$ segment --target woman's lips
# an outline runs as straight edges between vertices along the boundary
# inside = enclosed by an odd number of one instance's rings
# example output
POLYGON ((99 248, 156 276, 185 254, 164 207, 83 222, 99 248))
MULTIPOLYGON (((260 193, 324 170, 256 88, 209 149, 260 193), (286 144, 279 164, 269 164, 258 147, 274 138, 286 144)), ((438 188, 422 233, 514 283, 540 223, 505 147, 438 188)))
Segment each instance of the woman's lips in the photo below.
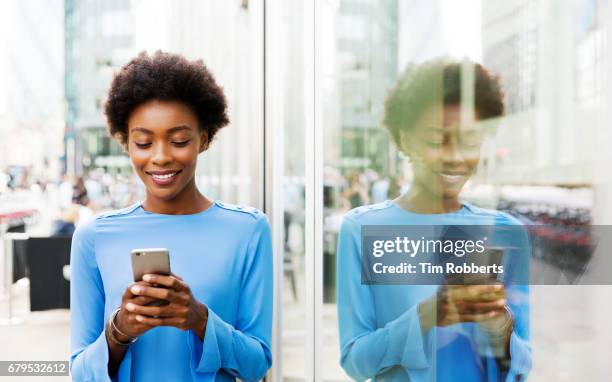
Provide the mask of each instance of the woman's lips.
POLYGON ((447 173, 441 172, 439 174, 442 180, 445 184, 452 185, 458 185, 464 182, 465 179, 467 174, 463 173, 447 173))
POLYGON ((174 182, 181 170, 177 170, 179 171, 174 171, 170 172, 166 171, 162 172, 146 172, 152 179, 155 184, 159 186, 166 186, 170 185, 174 182))

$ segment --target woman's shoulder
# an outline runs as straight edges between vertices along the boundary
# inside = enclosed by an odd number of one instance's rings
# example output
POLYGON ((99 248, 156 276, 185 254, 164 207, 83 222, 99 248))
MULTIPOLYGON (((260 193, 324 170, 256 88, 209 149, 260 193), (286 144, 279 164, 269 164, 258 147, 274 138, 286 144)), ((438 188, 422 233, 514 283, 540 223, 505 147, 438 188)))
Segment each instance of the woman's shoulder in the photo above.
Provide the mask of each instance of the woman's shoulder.
POLYGON ((96 214, 93 220, 100 220, 113 218, 118 217, 127 216, 134 213, 141 205, 141 202, 136 202, 129 206, 122 208, 103 212, 96 214))
POLYGON ((268 220, 265 214, 260 210, 254 207, 245 206, 233 204, 222 201, 214 201, 215 205, 217 206, 222 218, 222 222, 234 228, 245 227, 250 227, 254 225, 268 225, 268 220))
POLYGON ((388 200, 383 202, 356 207, 350 210, 343 216, 342 223, 343 226, 358 226, 370 224, 374 225, 377 224, 389 224, 390 219, 393 217, 394 213, 392 201, 388 200))
POLYGON ((81 224, 78 225, 73 235, 73 242, 85 241, 85 242, 93 240, 97 230, 98 230, 100 221, 104 221, 109 219, 118 218, 124 216, 128 216, 134 212, 139 207, 140 203, 136 203, 124 208, 101 212, 97 213, 91 218, 81 224))
POLYGON ((476 216, 485 217, 495 220, 493 224, 500 225, 524 225, 519 219, 512 215, 506 212, 493 209, 489 209, 477 206, 471 203, 464 202, 464 206, 467 211, 472 214, 476 216))
POLYGON ((236 216, 249 217, 257 220, 265 216, 262 211, 256 208, 247 206, 243 206, 229 203, 222 201, 216 200, 215 204, 222 209, 236 216))

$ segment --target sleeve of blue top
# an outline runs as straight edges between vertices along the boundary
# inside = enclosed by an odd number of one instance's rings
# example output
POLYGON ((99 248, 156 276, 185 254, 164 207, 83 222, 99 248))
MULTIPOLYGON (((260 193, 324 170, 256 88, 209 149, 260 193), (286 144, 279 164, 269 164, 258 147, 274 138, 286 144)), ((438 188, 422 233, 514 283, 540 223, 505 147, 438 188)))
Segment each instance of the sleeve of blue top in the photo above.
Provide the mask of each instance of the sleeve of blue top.
POLYGON ((507 244, 510 248, 504 257, 508 257, 507 268, 506 297, 508 305, 514 317, 514 328, 510 338, 509 348, 510 352, 510 363, 504 379, 507 382, 525 381, 532 367, 531 354, 531 347, 529 343, 530 332, 529 307, 529 286, 531 246, 527 230, 522 227, 511 230, 512 234, 510 240, 507 244))
MULTIPOLYGON (((109 356, 105 333, 105 299, 102 282, 95 258, 94 246, 95 234, 95 220, 78 228, 73 235, 71 250, 71 292, 70 296, 71 334, 71 350, 70 367, 72 379, 76 381, 111 381, 108 372, 108 364, 109 356)), ((122 364, 129 365, 129 361, 122 364)), ((126 354, 129 360, 130 355, 126 354)))
MULTIPOLYGON (((523 304, 519 305, 510 303, 510 308, 514 315, 515 325, 510 337, 509 345, 510 355, 510 363, 506 370, 499 370, 500 366, 490 354, 487 359, 489 373, 488 380, 501 380, 496 375, 501 372, 502 379, 507 382, 514 382, 525 381, 531 369, 531 348, 529 342, 528 326, 529 322, 528 318, 529 312, 529 308, 527 304, 523 304)), ((507 296, 519 294, 528 297, 527 290, 527 286, 512 286, 507 289, 507 296)), ((485 336, 481 332, 477 336, 485 336)), ((490 353, 493 351, 489 349, 490 353)))
POLYGON ((270 345, 272 321, 273 286, 271 235, 266 216, 260 215, 248 247, 247 260, 241 286, 240 300, 235 327, 225 322, 210 307, 203 343, 194 332, 190 330, 189 343, 192 354, 192 373, 195 381, 213 381, 218 370, 222 369, 246 382, 260 380, 272 364, 270 345))
MULTIPOLYGON (((526 380, 527 376, 531 369, 532 364, 531 357, 531 348, 529 342, 529 307, 527 302, 522 302, 517 304, 510 304, 510 306, 515 318, 515 326, 510 338, 510 368, 506 377, 506 382, 517 382, 526 380)), ((529 298, 528 285, 513 286, 508 296, 509 300, 515 293, 527 299, 529 298)))
POLYGON ((393 366, 402 365, 407 371, 428 368, 429 364, 424 347, 424 343, 416 305, 396 319, 388 323, 383 328, 377 328, 375 306, 369 285, 361 285, 360 250, 360 226, 349 217, 345 217, 340 231, 338 244, 337 282, 338 288, 337 293, 339 326, 341 353, 341 365, 348 375, 357 380, 364 380, 372 377, 393 366))
POLYGON ((531 247, 529 236, 526 229, 522 226, 518 237, 516 238, 515 249, 510 250, 508 255, 511 257, 510 266, 511 277, 514 281, 514 285, 508 285, 506 291, 506 296, 508 304, 514 316, 515 322, 513 331, 510 338, 510 367, 506 377, 506 381, 516 382, 525 380, 531 369, 531 348, 529 342, 530 331, 529 308, 529 285, 530 269, 531 247))

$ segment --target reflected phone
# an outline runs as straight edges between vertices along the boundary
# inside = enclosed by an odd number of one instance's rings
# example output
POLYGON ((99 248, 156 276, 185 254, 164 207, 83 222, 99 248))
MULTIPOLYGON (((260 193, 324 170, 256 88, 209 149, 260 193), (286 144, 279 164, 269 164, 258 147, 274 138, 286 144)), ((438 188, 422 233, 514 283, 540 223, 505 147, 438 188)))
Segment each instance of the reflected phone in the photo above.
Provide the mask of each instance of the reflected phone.
MULTIPOLYGON (((477 285, 490 284, 504 281, 504 277, 503 273, 485 273, 471 274, 459 274, 447 275, 446 283, 452 285, 477 285)), ((461 262, 464 262, 468 264, 473 264, 480 267, 483 266, 489 267, 495 265, 499 266, 503 264, 505 249, 501 247, 489 247, 479 254, 474 254, 461 258, 461 262)))
POLYGON ((490 247, 485 249, 483 253, 472 257, 473 263, 479 266, 483 266, 502 265, 503 259, 505 253, 505 249, 501 247, 490 247))
MULTIPOLYGON (((148 274, 153 274, 170 275, 171 273, 170 267, 169 252, 166 248, 144 248, 142 249, 135 249, 131 251, 131 257, 133 274, 135 282, 142 280, 143 275, 148 274)), ((167 300, 154 300, 145 305, 150 306, 161 306, 170 304, 167 300)), ((156 286, 159 287, 166 288, 163 286, 156 286)))

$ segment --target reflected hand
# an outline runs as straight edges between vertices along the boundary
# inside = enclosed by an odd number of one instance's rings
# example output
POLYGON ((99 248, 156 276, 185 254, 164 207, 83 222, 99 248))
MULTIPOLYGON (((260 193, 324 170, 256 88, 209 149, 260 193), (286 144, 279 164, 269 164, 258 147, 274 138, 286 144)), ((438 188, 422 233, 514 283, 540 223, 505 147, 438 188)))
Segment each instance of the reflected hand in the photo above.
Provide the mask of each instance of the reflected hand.
POLYGON ((505 293, 505 286, 497 281, 496 283, 487 285, 460 285, 448 286, 450 304, 453 305, 460 316, 462 322, 474 322, 479 323, 482 329, 488 334, 495 337, 507 336, 511 333, 513 326, 512 316, 507 308, 507 303, 505 293))
POLYGON ((497 283, 490 285, 442 285, 436 294, 419 304, 419 316, 421 320, 421 325, 424 333, 434 326, 447 326, 464 322, 478 322, 486 332, 495 335, 502 335, 501 330, 507 327, 507 315, 504 285, 497 283))
POLYGON ((514 318, 506 304, 505 288, 502 283, 497 283, 490 285, 467 285, 465 290, 458 289, 451 293, 452 297, 465 322, 474 322, 478 323, 484 334, 486 344, 478 341, 478 349, 483 355, 487 354, 486 349, 490 349, 496 358, 509 359, 509 346, 510 336, 514 328, 514 318))

